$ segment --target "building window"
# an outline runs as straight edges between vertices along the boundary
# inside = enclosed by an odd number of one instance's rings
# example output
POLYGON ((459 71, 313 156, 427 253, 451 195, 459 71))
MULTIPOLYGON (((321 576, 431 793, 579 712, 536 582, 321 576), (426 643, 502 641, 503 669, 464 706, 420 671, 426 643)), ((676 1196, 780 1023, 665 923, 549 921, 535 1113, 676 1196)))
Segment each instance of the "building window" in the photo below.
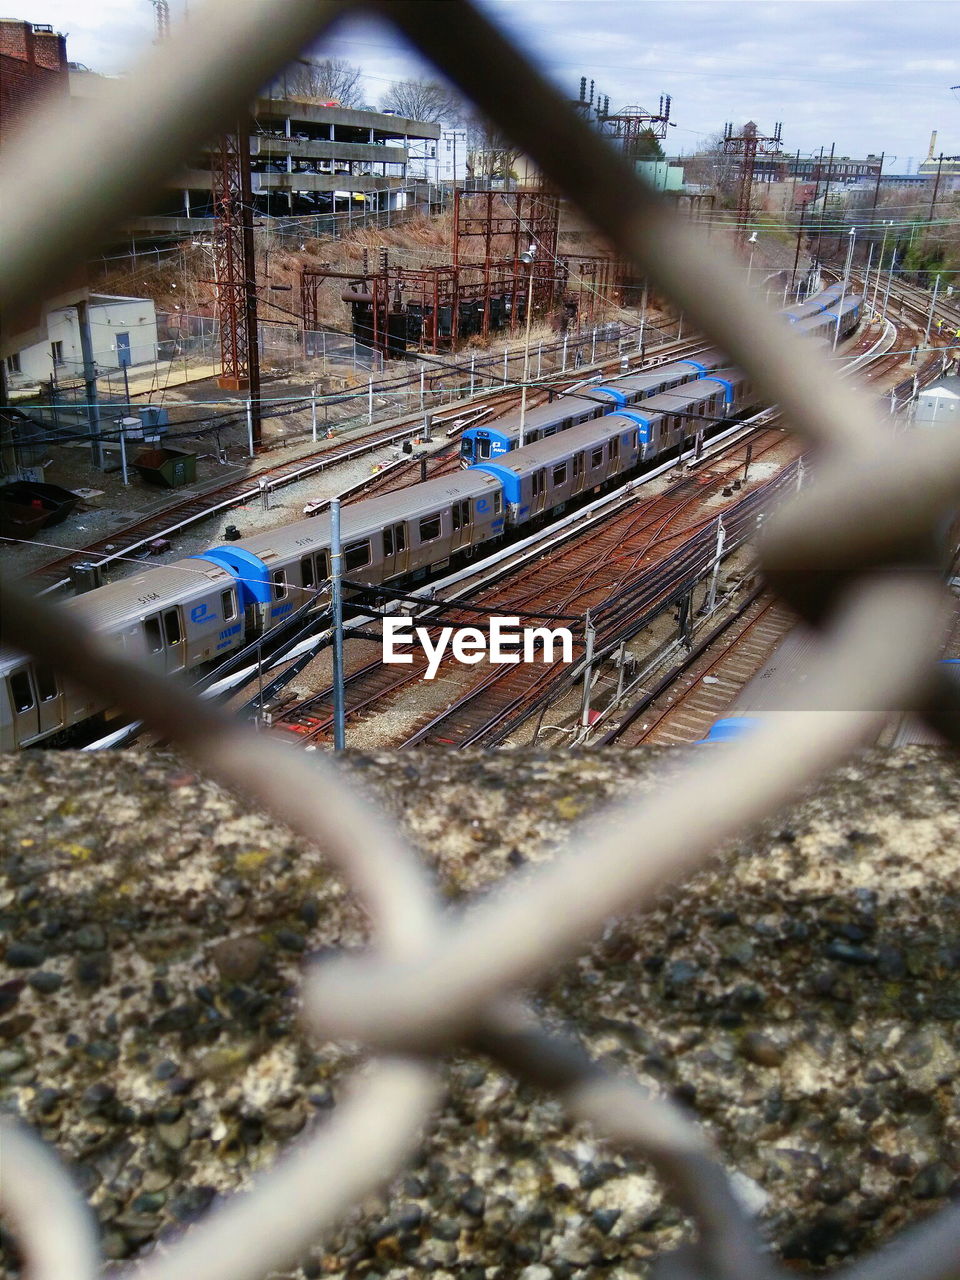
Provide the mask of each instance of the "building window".
POLYGON ((6 367, 8 374, 15 375, 19 375, 21 371, 20 355, 17 353, 6 358, 6 367))
POLYGON ((51 343, 51 355, 54 367, 62 366, 64 362, 63 354, 62 341, 55 341, 51 343))

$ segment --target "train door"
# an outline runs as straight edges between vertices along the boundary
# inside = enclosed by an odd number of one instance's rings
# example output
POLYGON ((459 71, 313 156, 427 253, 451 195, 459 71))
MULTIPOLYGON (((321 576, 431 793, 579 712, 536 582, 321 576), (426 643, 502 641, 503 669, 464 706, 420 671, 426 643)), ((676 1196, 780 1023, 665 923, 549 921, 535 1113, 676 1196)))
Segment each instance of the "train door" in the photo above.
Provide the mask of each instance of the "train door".
POLYGON ((149 665, 162 671, 167 672, 182 670, 186 664, 185 645, 182 625, 179 608, 171 608, 143 619, 142 623, 146 654, 149 665))
POLYGON ((403 573, 406 568, 407 557, 406 528, 404 523, 398 523, 393 525, 385 527, 382 532, 383 548, 383 575, 384 579, 403 573))
POLYGON ((182 670, 186 665, 186 645, 184 641, 184 632, 179 607, 163 610, 162 616, 164 637, 166 650, 166 671, 171 672, 182 670))
POLYGON ((12 715, 13 741, 18 745, 22 745, 38 737, 40 732, 40 721, 38 699, 32 672, 27 664, 11 672, 6 678, 7 694, 12 715))
POLYGON ((533 473, 531 480, 531 497, 530 508, 532 513, 539 513, 544 509, 545 503, 546 479, 546 470, 542 468, 533 473))
POLYGON ((9 673, 6 679, 6 692, 10 708, 14 743, 22 745, 61 728, 63 717, 61 691, 55 675, 50 667, 42 666, 34 668, 27 663, 9 673))
POLYGON ((472 543, 472 530, 470 506, 469 499, 454 501, 451 505, 452 536, 451 541, 451 550, 456 551, 472 543))

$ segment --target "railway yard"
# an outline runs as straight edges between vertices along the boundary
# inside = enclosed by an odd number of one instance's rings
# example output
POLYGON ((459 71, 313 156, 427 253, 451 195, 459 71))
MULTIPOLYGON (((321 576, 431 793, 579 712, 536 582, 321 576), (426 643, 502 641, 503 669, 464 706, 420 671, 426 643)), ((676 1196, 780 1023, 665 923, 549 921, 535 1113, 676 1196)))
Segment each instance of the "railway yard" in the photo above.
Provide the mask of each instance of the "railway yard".
MULTIPOLYGON (((568 510, 563 503, 551 519, 466 564, 455 555, 423 582, 399 580, 363 591, 363 574, 347 572, 344 691, 347 744, 360 748, 693 744, 706 736, 714 722, 743 709, 743 690, 759 679, 794 628, 794 618, 764 591, 753 562, 752 539, 777 500, 801 486, 810 464, 774 409, 755 408, 695 442, 693 434, 662 460, 568 510), (426 680, 428 656, 406 647, 402 664, 383 663, 383 618, 403 611, 435 641, 441 628, 472 628, 492 617, 523 619, 540 628, 565 623, 573 636, 571 661, 467 664, 448 653, 426 680)), ((198 555, 227 536, 243 537, 323 512, 337 495, 344 508, 424 482, 462 476, 460 447, 464 432, 516 421, 519 388, 495 385, 434 409, 427 424, 421 411, 292 451, 265 451, 246 465, 127 520, 112 514, 105 534, 83 546, 32 548, 31 576, 39 590, 64 593, 78 564, 97 563, 101 581, 120 580, 147 567, 198 555)), ((311 751, 333 744, 335 705, 328 592, 321 591, 312 610, 225 668, 198 672, 236 711, 269 732, 311 751)), ((926 292, 899 284, 881 324, 865 302, 858 330, 838 347, 846 371, 877 403, 877 414, 906 416, 912 395, 946 367, 938 342, 917 360, 930 312, 926 292)), ((707 350, 696 334, 670 339, 668 325, 639 353, 635 327, 620 325, 609 357, 568 370, 546 370, 529 387, 529 412, 574 388, 575 404, 594 389, 645 370, 672 369, 707 350)), ((138 737, 111 724, 107 738, 87 733, 87 740, 132 745, 138 737)), ((958 657, 958 630, 955 626, 943 656, 958 657)), ((949 327, 955 310, 942 308, 949 327)))
POLYGON ((960 277, 960 158, 945 83, 960 78, 937 3, 820 6, 770 5, 395 3, 378 0, 132 0, 120 7, 67 4, 0 21, 0 243, 0 1276, 21 1280, 631 1280, 960 1280, 960 277))

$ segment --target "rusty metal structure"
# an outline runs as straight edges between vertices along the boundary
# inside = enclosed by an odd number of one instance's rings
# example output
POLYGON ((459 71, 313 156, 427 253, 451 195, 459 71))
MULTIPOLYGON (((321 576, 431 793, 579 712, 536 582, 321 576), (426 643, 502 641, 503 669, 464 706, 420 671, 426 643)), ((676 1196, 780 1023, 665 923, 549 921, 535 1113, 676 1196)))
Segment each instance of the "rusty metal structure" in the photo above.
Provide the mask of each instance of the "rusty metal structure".
POLYGON ((749 120, 740 134, 734 134, 731 122, 725 125, 723 148, 725 152, 736 154, 740 157, 737 205, 737 242, 743 241, 749 221, 751 196, 756 154, 779 154, 782 150, 782 123, 776 123, 773 135, 761 135, 755 122, 749 120))
POLYGON ((652 112, 636 105, 628 105, 615 114, 604 113, 599 119, 603 132, 617 141, 627 159, 637 158, 642 148, 644 136, 649 135, 659 140, 665 138, 670 121, 671 95, 660 95, 658 111, 652 112))
MULTIPOLYGON (((534 271, 533 304, 536 310, 547 311, 554 305, 557 295, 560 197, 539 186, 508 191, 456 192, 454 201, 453 262, 455 269, 480 271, 482 275, 484 310, 481 332, 485 338, 491 330, 489 300, 506 266, 512 267, 512 296, 525 295, 527 287, 527 268, 520 263, 520 255, 532 242, 538 251, 530 270, 534 271), (474 246, 482 243, 482 257, 474 246)), ((519 318, 515 302, 511 309, 513 329, 519 318)))
POLYGON ((247 392, 252 404, 254 446, 260 443, 260 384, 255 267, 248 130, 245 121, 240 119, 234 132, 220 136, 218 147, 211 155, 212 190, 215 215, 213 246, 217 309, 221 346, 221 372, 218 383, 222 389, 247 392))
POLYGON ((558 298, 561 294, 566 319, 576 317, 577 324, 591 326, 600 323, 608 306, 619 303, 619 284, 624 267, 622 262, 608 255, 569 255, 561 256, 558 278, 558 298))
POLYGON ((410 348, 433 353, 455 349, 468 337, 510 329, 512 333, 525 318, 527 280, 510 261, 494 261, 486 266, 443 266, 415 269, 392 266, 383 259, 377 271, 361 273, 319 269, 303 270, 300 282, 300 304, 309 355, 309 332, 320 329, 320 289, 326 279, 345 282, 340 298, 351 305, 353 338, 390 358, 402 358, 410 348))
MULTIPOLYGON (((558 259, 560 198, 539 188, 511 191, 455 192, 453 264, 419 269, 390 266, 387 250, 381 248, 378 269, 355 273, 323 269, 304 270, 301 275, 301 314, 306 333, 320 328, 320 287, 328 278, 348 282, 340 297, 352 306, 353 338, 391 358, 403 357, 409 347, 433 353, 455 349, 470 336, 487 337, 508 328, 512 334, 525 319, 530 269, 533 273, 533 308, 544 315, 556 309, 570 275, 570 262, 558 259), (532 242, 538 250, 531 268, 522 263, 520 255, 532 242)), ((581 283, 586 277, 579 271, 581 292, 597 285, 599 264, 587 256, 575 260, 584 263, 593 286, 581 283)), ((596 292, 589 293, 589 315, 596 314, 596 292)), ((608 271, 602 274, 602 293, 608 286, 608 271)))

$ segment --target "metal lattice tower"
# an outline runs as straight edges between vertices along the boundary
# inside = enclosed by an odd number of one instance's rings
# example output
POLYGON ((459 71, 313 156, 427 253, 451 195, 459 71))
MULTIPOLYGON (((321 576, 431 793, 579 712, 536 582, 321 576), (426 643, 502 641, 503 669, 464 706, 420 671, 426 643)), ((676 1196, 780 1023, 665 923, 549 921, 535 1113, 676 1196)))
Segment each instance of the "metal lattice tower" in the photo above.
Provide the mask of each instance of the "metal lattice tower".
POLYGON ((260 388, 256 288, 248 130, 245 122, 238 122, 235 132, 223 135, 211 155, 212 192, 215 212, 214 253, 215 278, 221 349, 221 374, 217 382, 222 389, 247 391, 252 404, 254 445, 260 442, 260 388))
POLYGON ((782 123, 776 123, 773 135, 759 135, 755 122, 749 120, 740 134, 734 136, 732 123, 725 124, 723 151, 740 155, 740 174, 737 203, 737 240, 742 242, 749 222, 753 175, 756 154, 776 154, 782 150, 781 135, 782 123))
POLYGON ((665 138, 670 121, 671 95, 660 95, 658 112, 651 112, 634 105, 624 107, 621 111, 615 114, 604 114, 600 116, 601 123, 610 134, 621 142, 624 154, 633 159, 640 146, 643 135, 648 134, 659 140, 665 138))

